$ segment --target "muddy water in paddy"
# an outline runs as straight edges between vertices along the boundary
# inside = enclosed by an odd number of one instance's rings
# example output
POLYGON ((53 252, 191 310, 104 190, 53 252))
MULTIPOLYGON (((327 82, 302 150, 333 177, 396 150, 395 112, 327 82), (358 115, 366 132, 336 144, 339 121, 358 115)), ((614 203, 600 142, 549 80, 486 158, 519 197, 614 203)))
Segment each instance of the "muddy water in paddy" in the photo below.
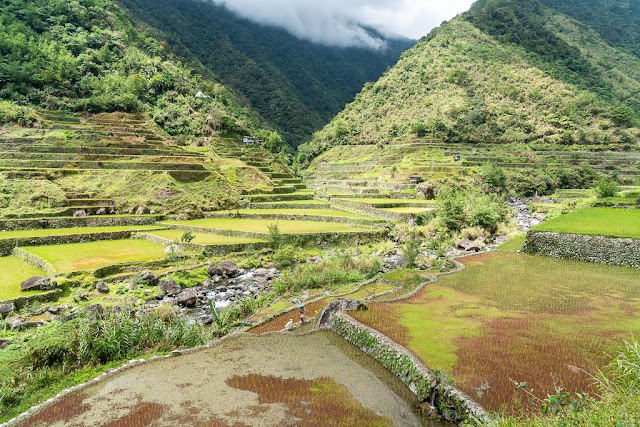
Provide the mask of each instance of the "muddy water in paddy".
POLYGON ((417 401, 400 381, 363 353, 330 331, 323 331, 304 336, 284 335, 255 336, 243 335, 226 341, 215 347, 180 357, 166 359, 138 366, 71 395, 28 420, 24 425, 73 426, 140 426, 144 425, 165 426, 188 425, 211 426, 321 426, 330 425, 353 426, 444 426, 437 423, 429 423, 420 417, 416 409, 417 401))

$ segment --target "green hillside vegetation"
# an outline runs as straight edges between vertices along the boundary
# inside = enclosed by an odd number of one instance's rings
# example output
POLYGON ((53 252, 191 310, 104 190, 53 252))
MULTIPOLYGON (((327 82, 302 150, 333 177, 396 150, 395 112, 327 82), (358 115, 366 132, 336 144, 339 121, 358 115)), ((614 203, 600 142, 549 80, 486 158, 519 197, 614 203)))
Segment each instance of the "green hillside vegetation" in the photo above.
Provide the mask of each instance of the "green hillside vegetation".
POLYGON ((378 79, 383 72, 397 61, 401 52, 414 44, 411 40, 387 38, 376 33, 378 37, 386 40, 389 48, 378 51, 359 48, 329 47, 301 40, 279 28, 260 25, 238 17, 223 6, 214 3, 194 0, 155 0, 152 8, 146 0, 117 0, 138 20, 162 32, 159 38, 168 40, 169 48, 183 56, 194 58, 218 76, 223 83, 245 97, 257 111, 279 130, 287 140, 296 145, 304 141, 316 130, 324 125, 350 102, 366 82, 378 79))
POLYGON ((631 148, 640 139, 640 59, 606 43, 596 31, 535 1, 488 0, 476 3, 470 12, 442 25, 404 54, 398 64, 375 83, 368 84, 352 103, 300 150, 299 164, 306 168, 310 159, 334 145, 347 144, 386 144, 418 138, 426 138, 446 142, 489 143, 508 143, 515 142, 571 145, 577 143, 631 148))
MULTIPOLYGON (((99 112, 107 111, 147 112, 171 135, 203 136, 216 132, 236 134, 259 129, 259 120, 257 115, 242 107, 223 86, 199 75, 166 51, 165 44, 138 30, 117 4, 109 0, 37 1, 16 0, 4 4, 0 9, 0 78, 0 99, 47 108, 99 112), (194 96, 202 91, 203 97, 194 96)), ((0 110, 0 122, 33 122, 33 112, 18 110, 4 103, 0 110)))

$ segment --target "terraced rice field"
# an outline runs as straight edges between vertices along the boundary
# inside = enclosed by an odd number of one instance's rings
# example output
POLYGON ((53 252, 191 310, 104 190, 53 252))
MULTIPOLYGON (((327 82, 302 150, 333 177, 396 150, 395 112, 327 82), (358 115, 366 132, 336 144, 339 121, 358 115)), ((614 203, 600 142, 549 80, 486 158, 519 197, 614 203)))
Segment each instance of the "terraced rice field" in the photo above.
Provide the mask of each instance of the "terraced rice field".
POLYGON ((411 350, 429 367, 449 374, 458 386, 487 409, 493 411, 514 410, 519 406, 513 402, 520 396, 523 407, 528 408, 529 398, 515 394, 511 380, 528 383, 537 395, 554 394, 554 385, 560 385, 570 392, 592 390, 592 380, 585 372, 594 372, 608 360, 607 353, 613 351, 622 341, 640 333, 640 270, 508 253, 489 253, 460 260, 467 267, 464 271, 441 277, 437 283, 427 285, 417 296, 402 302, 369 304, 369 311, 357 312, 354 317, 380 331, 411 350))
POLYGON ((97 233, 102 233, 126 231, 141 231, 158 229, 162 227, 151 225, 135 225, 131 226, 92 227, 80 227, 70 228, 48 229, 28 230, 8 231, 4 231, 0 232, 0 239, 28 238, 33 237, 43 237, 58 236, 73 235, 97 233))
MULTIPOLYGON (((268 226, 277 222, 273 220, 266 220, 214 218, 188 221, 168 221, 167 224, 207 228, 222 230, 233 230, 256 233, 269 233, 268 226)), ((368 228, 356 227, 346 224, 332 222, 281 220, 277 221, 280 232, 286 234, 320 233, 337 232, 357 232, 366 231, 368 228)))
POLYGON ((330 331, 322 331, 306 336, 280 335, 260 336, 240 336, 226 340, 213 347, 180 357, 167 358, 122 372, 100 383, 74 393, 30 418, 23 425, 147 425, 164 426, 187 425, 243 425, 276 426, 291 425, 392 426, 437 426, 422 419, 415 409, 417 403, 407 388, 380 365, 330 331))
POLYGON ((428 212, 432 211, 432 208, 416 207, 397 207, 395 208, 383 208, 384 210, 399 213, 421 213, 428 212))
MULTIPOLYGON (((191 243, 203 245, 223 245, 246 244, 259 243, 264 242, 264 240, 240 237, 235 237, 204 233, 192 233, 195 237, 191 243)), ((160 230, 149 233, 156 236, 175 241, 179 241, 184 234, 183 230, 166 229, 168 230, 160 230)))
POLYGON ((549 221, 534 228, 535 231, 547 231, 568 234, 599 235, 621 238, 633 238, 640 239, 640 209, 587 208, 570 214, 561 216, 549 221))
POLYGON ((22 248, 50 262, 59 273, 67 273, 78 271, 91 270, 117 263, 163 259, 165 255, 165 248, 161 245, 143 240, 115 240, 84 243, 25 247, 22 248))
POLYGON ((21 282, 34 276, 39 275, 45 276, 43 271, 20 259, 15 257, 0 257, 0 300, 10 299, 39 292, 20 292, 20 286, 21 282))
POLYGON ((430 205, 437 206, 436 202, 432 200, 414 199, 403 199, 381 198, 339 198, 342 200, 352 201, 375 205, 378 204, 390 204, 392 203, 403 204, 430 205))
POLYGON ((362 219, 372 219, 364 215, 352 214, 352 213, 329 209, 244 209, 246 210, 232 211, 232 213, 247 214, 268 214, 291 215, 328 216, 331 217, 344 217, 362 219))

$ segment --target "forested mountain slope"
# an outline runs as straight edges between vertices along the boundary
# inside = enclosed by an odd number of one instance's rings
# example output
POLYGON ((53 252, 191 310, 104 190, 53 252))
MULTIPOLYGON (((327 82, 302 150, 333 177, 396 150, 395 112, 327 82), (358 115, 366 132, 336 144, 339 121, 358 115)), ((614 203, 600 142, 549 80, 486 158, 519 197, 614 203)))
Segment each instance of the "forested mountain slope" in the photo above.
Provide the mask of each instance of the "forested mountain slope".
POLYGON ((162 31, 171 48, 181 55, 196 58, 218 76, 222 82, 247 98, 255 109, 272 124, 295 146, 324 125, 350 102, 366 82, 377 80, 388 67, 394 65, 401 52, 413 45, 413 41, 402 39, 387 39, 387 49, 376 51, 360 48, 329 47, 298 39, 282 29, 260 25, 238 17, 223 7, 210 2, 194 0, 118 0, 136 19, 162 31))
MULTIPOLYGON (((300 162, 303 167, 317 154, 334 145, 347 143, 370 144, 396 142, 418 137, 447 142, 539 142, 555 144, 598 144, 630 147, 639 142, 640 134, 640 59, 633 53, 640 27, 627 28, 618 35, 628 34, 612 45, 607 31, 598 26, 590 27, 591 20, 574 13, 583 23, 563 14, 558 10, 575 10, 574 2, 567 0, 544 1, 480 0, 468 12, 441 26, 404 54, 398 64, 377 82, 366 86, 356 99, 327 126, 315 135, 311 143, 301 147, 300 162)), ((620 22, 632 22, 636 17, 622 17, 628 9, 608 7, 607 16, 619 16, 620 22)), ((629 4, 629 1, 615 0, 607 4, 629 4)))
POLYGON ((147 112, 171 135, 203 136, 213 132, 233 134, 254 131, 261 127, 261 120, 257 114, 239 104, 235 98, 224 86, 198 74, 165 50, 165 44, 147 34, 140 32, 120 7, 110 0, 76 0, 72 1, 44 0, 33 1, 13 0, 0 5, 0 100, 16 102, 42 108, 97 112, 121 111, 128 112, 147 112))

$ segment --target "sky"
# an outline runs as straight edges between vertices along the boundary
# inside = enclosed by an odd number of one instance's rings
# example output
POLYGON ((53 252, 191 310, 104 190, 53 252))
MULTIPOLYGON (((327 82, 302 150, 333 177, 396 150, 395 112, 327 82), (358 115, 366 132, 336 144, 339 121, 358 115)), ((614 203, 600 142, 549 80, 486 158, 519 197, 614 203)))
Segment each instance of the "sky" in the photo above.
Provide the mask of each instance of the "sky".
POLYGON ((415 39, 419 39, 441 23, 468 9, 474 0, 211 0, 216 3, 224 5, 237 14, 258 23, 282 27, 297 37, 319 43, 344 47, 353 46, 376 48, 383 47, 383 42, 369 34, 361 28, 360 24, 371 26, 388 35, 399 35, 415 39))

